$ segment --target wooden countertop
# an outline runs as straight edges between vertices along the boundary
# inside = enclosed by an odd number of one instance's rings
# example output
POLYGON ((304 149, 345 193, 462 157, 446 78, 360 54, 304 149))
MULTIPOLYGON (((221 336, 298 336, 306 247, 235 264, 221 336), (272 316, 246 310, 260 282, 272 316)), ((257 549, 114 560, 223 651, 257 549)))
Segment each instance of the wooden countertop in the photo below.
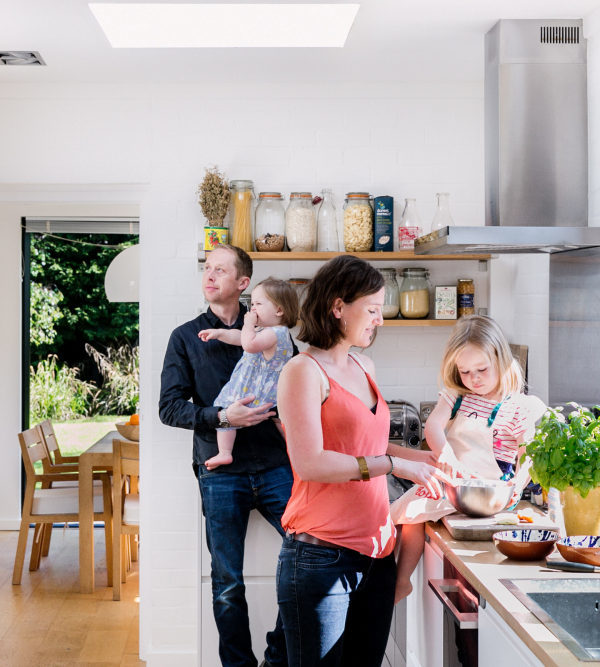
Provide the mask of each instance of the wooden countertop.
POLYGON ((508 559, 497 550, 492 541, 460 541, 453 538, 441 522, 427 524, 426 532, 432 543, 438 547, 452 564, 499 615, 543 664, 564 667, 600 665, 600 661, 582 662, 516 598, 499 580, 504 579, 539 579, 590 578, 590 573, 574 573, 548 569, 543 561, 521 562, 508 559))

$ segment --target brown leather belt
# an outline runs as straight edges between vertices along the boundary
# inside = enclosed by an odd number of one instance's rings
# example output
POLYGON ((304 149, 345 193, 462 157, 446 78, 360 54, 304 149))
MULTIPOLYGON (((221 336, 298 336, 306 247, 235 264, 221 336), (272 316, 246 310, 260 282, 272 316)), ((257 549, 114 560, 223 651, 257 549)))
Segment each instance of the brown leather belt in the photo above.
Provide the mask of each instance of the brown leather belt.
POLYGON ((291 538, 291 539, 309 544, 331 548, 336 549, 347 549, 347 548, 318 538, 311 535, 307 533, 293 533, 289 531, 286 531, 286 535, 291 538))

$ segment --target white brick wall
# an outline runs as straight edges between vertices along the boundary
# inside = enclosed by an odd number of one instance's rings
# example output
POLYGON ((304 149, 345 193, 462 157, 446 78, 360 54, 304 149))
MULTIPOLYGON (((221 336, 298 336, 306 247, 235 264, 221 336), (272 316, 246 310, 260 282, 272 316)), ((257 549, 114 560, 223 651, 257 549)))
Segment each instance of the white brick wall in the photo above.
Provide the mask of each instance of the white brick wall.
MULTIPOLYGON (((191 469, 191 433, 164 427, 158 420, 159 375, 170 330, 198 313, 202 300, 196 253, 202 238, 203 221, 195 193, 205 166, 217 164, 232 178, 253 178, 256 191, 334 188, 340 215, 344 192, 361 189, 398 198, 414 197, 426 226, 433 216, 435 192, 450 191, 452 213, 457 224, 483 224, 483 82, 461 85, 448 84, 392 85, 383 94, 379 86, 366 84, 230 88, 181 86, 125 88, 114 86, 80 87, 8 86, 1 93, 6 122, 0 127, 0 145, 12 147, 11 173, 0 174, 0 181, 54 183, 48 190, 47 200, 69 201, 74 197, 69 184, 145 182, 139 197, 141 205, 141 399, 144 493, 142 497, 141 626, 141 655, 154 665, 195 664, 199 641, 214 642, 214 635, 199 638, 199 520, 198 493, 191 469), (34 126, 22 122, 29 108, 37 108, 34 126), (41 121, 42 127, 35 141, 30 136, 41 121)), ((382 329, 370 353, 375 360, 384 397, 418 402, 435 398, 440 357, 449 329, 382 329)), ((479 272, 476 262, 431 262, 432 284, 451 283, 459 276, 476 278, 478 304, 512 326, 515 303, 532 342, 542 320, 543 294, 533 321, 529 307, 531 280, 510 282, 511 296, 502 301, 507 285, 479 272)), ((256 280, 272 272, 287 277, 309 276, 316 270, 317 263, 272 264, 256 262, 256 280)), ((12 252, 19 256, 18 235, 11 231, 12 252)), ((11 305, 14 323, 19 321, 18 301, 11 305)), ((1 337, 0 344, 13 345, 13 338, 1 337)), ((18 285, 18 276, 10 274, 11 285, 18 285)), ((262 642, 263 627, 255 631, 262 642)))

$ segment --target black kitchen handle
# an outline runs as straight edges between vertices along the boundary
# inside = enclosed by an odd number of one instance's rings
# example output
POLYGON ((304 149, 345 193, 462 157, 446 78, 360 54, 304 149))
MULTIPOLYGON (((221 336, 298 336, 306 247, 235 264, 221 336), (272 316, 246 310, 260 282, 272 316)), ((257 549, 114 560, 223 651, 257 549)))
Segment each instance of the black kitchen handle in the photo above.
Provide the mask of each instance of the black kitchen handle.
POLYGON ((546 562, 548 568, 576 572, 600 572, 600 568, 589 564, 564 561, 559 561, 547 559, 546 562))

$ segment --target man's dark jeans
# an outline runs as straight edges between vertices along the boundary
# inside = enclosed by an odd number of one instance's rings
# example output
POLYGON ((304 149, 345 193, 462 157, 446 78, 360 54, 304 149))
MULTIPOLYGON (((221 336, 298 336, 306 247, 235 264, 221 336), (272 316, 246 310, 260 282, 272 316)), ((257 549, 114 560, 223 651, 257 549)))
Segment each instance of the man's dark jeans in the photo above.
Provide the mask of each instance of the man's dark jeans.
MULTIPOLYGON (((243 576, 244 546, 250 511, 256 508, 270 524, 283 536, 281 518, 290 496, 293 478, 290 466, 282 466, 255 474, 209 473, 204 466, 199 466, 198 477, 202 501, 202 510, 206 520, 206 536, 212 562, 213 611, 219 634, 219 652, 223 667, 256 667, 257 661, 252 650, 248 613, 243 576)), ((279 615, 274 630, 268 633, 265 657, 269 665, 280 667, 287 665, 284 636, 279 615)))

